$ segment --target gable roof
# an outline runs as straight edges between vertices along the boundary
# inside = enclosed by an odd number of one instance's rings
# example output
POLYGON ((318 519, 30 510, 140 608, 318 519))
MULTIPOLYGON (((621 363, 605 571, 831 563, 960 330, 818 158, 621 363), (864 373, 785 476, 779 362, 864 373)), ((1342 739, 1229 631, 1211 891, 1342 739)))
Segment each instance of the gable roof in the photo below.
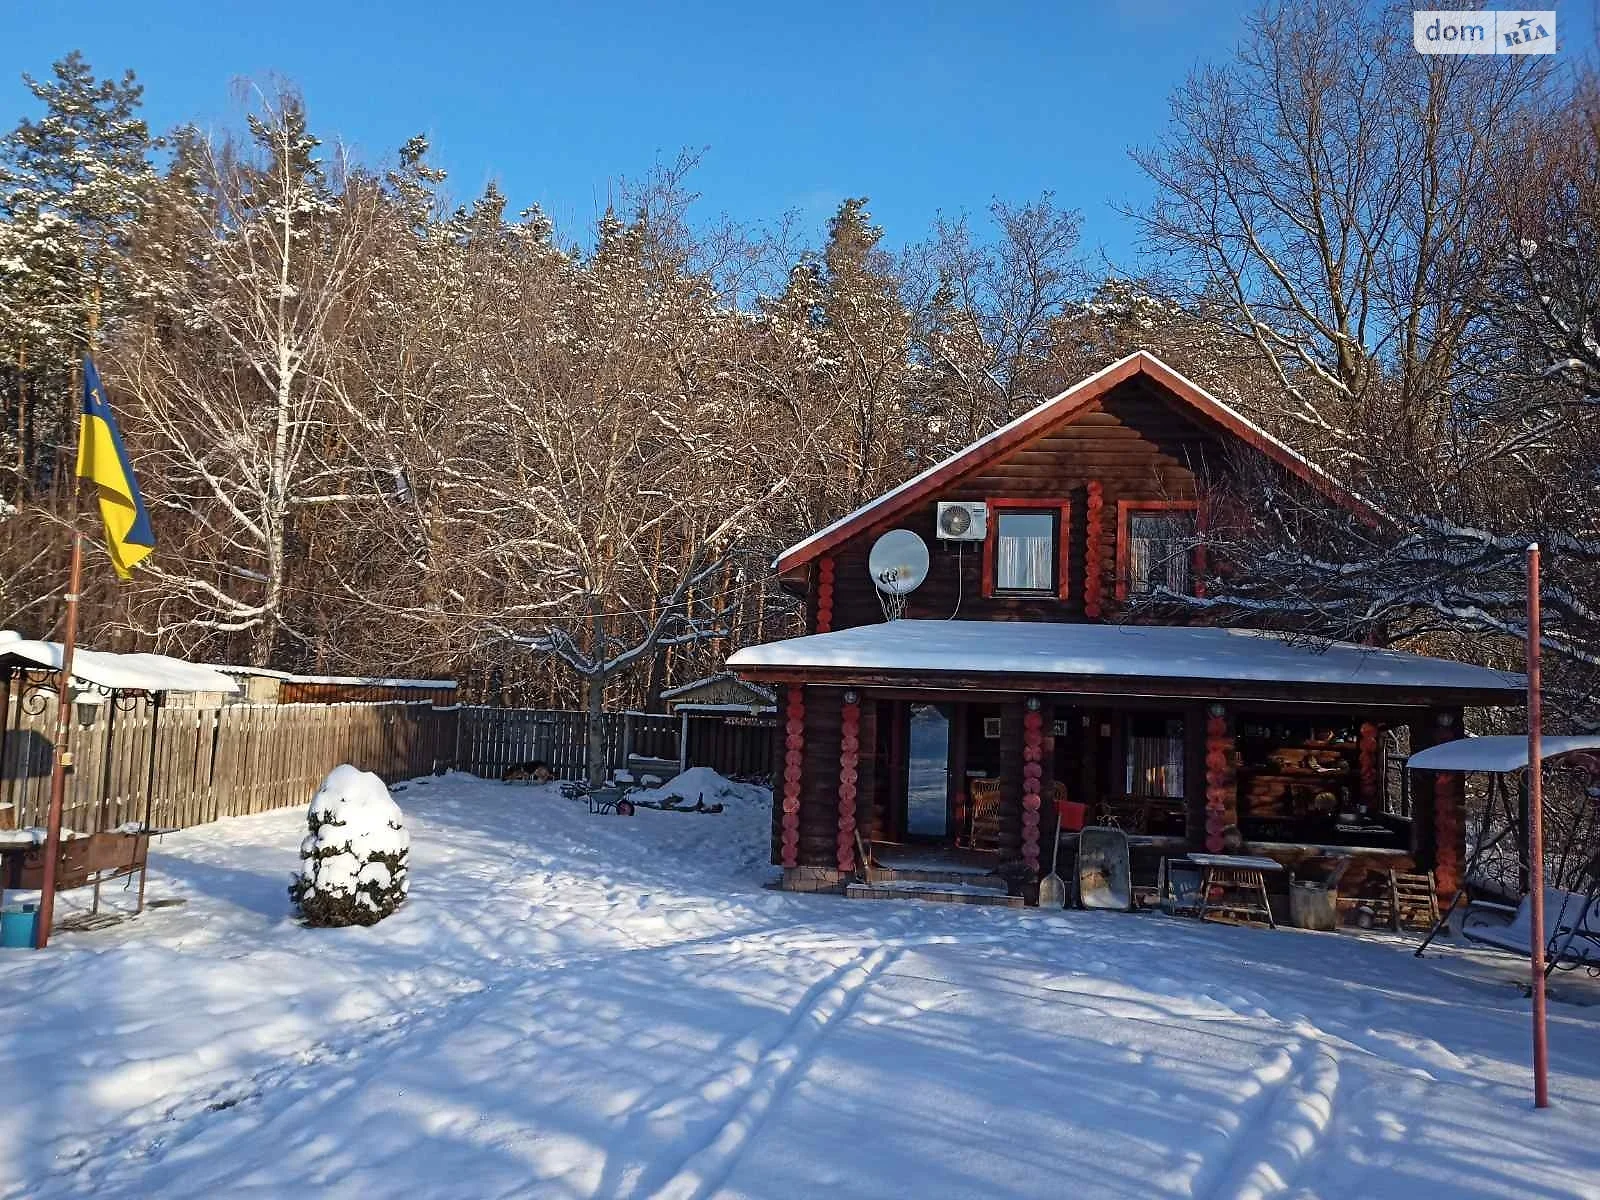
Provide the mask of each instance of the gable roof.
POLYGON ((1383 514, 1322 470, 1237 411, 1148 352, 1138 350, 1098 372, 780 553, 774 565, 781 575, 808 562, 868 527, 887 521, 998 458, 1084 412, 1115 387, 1139 375, 1151 380, 1174 398, 1218 424, 1338 504, 1374 525, 1388 523, 1383 514))

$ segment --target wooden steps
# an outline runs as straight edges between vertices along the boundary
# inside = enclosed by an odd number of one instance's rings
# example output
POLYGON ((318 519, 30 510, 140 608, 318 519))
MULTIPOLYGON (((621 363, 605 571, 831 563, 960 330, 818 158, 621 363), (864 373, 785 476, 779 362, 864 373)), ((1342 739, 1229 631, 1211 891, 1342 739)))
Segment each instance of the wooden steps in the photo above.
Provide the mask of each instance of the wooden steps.
POLYGON ((1404 928, 1430 930, 1438 923, 1439 915, 1434 877, 1432 872, 1412 874, 1390 870, 1389 875, 1389 910, 1387 914, 1388 924, 1397 932, 1404 928))
POLYGON ((1009 894, 1004 881, 991 874, 966 871, 944 871, 929 869, 889 869, 869 868, 867 881, 847 884, 844 894, 847 898, 861 900, 918 900, 950 903, 1014 907, 1023 907, 1023 897, 1009 894))

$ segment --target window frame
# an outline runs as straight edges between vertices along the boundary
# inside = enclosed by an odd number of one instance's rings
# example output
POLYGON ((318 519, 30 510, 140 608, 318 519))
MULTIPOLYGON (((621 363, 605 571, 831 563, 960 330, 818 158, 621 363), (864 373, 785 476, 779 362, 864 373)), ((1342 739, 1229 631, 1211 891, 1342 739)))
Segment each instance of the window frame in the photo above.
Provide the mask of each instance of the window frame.
POLYGON ((983 549, 982 592, 985 598, 1016 598, 1066 601, 1070 596, 1069 560, 1071 501, 1063 498, 990 498, 985 500, 990 516, 983 549), (1055 519, 1055 585, 1048 589, 1003 589, 996 586, 996 564, 1000 526, 1000 517, 1003 512, 1049 514, 1055 519))
MULTIPOLYGON (((1203 511, 1197 500, 1124 500, 1117 501, 1116 576, 1116 598, 1119 603, 1125 603, 1132 592, 1129 576, 1131 565, 1131 516, 1137 513, 1141 515, 1180 512, 1190 512, 1194 514, 1196 536, 1204 533, 1203 511)), ((1203 574, 1205 557, 1203 545, 1198 544, 1194 547, 1190 564, 1191 580, 1191 594, 1197 597, 1204 596, 1203 574)))

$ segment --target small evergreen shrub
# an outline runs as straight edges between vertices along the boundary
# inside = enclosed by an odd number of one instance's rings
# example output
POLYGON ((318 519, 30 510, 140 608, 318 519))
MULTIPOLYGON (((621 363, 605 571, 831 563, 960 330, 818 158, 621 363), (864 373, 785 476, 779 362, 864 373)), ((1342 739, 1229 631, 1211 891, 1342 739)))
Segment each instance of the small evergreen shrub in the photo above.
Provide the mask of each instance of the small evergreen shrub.
POLYGON ((315 926, 373 925, 395 911, 405 899, 408 887, 408 836, 401 811, 378 776, 346 764, 335 768, 324 781, 309 807, 308 818, 309 833, 300 847, 302 866, 288 890, 306 923, 315 926))

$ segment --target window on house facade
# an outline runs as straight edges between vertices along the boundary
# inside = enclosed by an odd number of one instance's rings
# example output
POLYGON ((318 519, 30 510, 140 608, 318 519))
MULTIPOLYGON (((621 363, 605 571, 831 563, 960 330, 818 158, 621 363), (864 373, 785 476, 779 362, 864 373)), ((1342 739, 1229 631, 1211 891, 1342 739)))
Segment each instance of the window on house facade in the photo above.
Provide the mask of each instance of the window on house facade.
POLYGON ((1060 533, 1056 513, 1049 511, 1002 510, 997 514, 994 574, 994 587, 999 591, 1054 593, 1057 589, 1057 539, 1060 533))
POLYGON ((1131 595, 1147 594, 1165 588, 1182 595, 1194 593, 1193 558, 1196 518, 1193 510, 1151 512, 1130 511, 1127 526, 1127 592, 1131 595))
POLYGON ((1185 750, 1184 722, 1182 718, 1159 715, 1140 715, 1127 718, 1125 761, 1125 793, 1130 796, 1162 798, 1183 798, 1185 785, 1184 772, 1185 750))

